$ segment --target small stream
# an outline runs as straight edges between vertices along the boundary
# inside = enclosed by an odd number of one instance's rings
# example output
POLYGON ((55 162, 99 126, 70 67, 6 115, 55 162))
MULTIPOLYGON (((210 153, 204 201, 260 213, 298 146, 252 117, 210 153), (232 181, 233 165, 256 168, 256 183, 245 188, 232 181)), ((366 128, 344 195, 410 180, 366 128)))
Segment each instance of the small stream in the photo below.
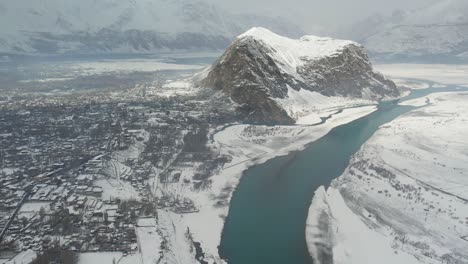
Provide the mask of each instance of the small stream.
POLYGON ((306 149, 283 156, 274 158, 262 164, 254 166, 245 171, 232 198, 228 215, 223 231, 221 245, 219 251, 221 257, 227 260, 229 264, 312 264, 307 248, 305 237, 305 226, 308 210, 315 190, 321 186, 328 186, 332 180, 341 175, 348 165, 351 158, 359 149, 376 131, 380 126, 416 108, 412 106, 402 106, 397 104, 400 101, 418 98, 436 92, 468 91, 468 88, 450 86, 446 88, 432 88, 421 90, 415 90, 408 96, 402 99, 380 104, 378 110, 369 115, 344 125, 335 128, 325 136, 311 143, 306 149))

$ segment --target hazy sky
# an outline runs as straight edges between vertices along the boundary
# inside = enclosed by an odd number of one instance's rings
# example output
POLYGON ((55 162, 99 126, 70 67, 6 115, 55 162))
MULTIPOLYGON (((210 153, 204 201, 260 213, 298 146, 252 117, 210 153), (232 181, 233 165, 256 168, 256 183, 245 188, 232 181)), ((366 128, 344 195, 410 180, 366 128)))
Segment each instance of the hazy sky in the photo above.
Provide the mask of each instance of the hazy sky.
POLYGON ((319 25, 322 27, 330 27, 335 28, 360 19, 375 13, 387 14, 391 13, 396 9, 415 9, 437 1, 438 0, 204 0, 235 12, 243 12, 262 13, 270 15, 274 15, 281 14, 294 20, 294 22, 299 23, 307 30, 313 30, 315 25, 319 25))

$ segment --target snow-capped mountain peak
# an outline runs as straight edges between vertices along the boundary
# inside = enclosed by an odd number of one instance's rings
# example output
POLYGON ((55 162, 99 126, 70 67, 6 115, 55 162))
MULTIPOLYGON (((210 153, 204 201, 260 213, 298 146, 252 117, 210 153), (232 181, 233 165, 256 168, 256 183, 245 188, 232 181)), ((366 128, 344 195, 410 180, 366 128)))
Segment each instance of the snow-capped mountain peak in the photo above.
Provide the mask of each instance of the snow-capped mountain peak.
POLYGON ((199 82, 199 86, 212 88, 223 91, 235 102, 244 107, 254 120, 263 122, 294 123, 299 115, 313 107, 314 100, 328 96, 356 98, 362 98, 370 100, 376 100, 388 97, 398 96, 399 92, 393 83, 372 70, 372 66, 363 47, 353 41, 341 40, 311 36, 306 36, 299 39, 292 39, 278 35, 264 28, 254 28, 240 35, 213 66, 206 72, 206 76, 199 82))
POLYGON ((341 40, 324 37, 313 36, 311 35, 302 37, 298 40, 278 35, 267 29, 260 27, 255 27, 237 37, 240 40, 252 38, 262 42, 273 49, 273 52, 277 53, 280 57, 292 59, 302 65, 306 59, 315 59, 333 55, 343 50, 346 46, 350 45, 361 46, 355 42, 347 40, 341 40))

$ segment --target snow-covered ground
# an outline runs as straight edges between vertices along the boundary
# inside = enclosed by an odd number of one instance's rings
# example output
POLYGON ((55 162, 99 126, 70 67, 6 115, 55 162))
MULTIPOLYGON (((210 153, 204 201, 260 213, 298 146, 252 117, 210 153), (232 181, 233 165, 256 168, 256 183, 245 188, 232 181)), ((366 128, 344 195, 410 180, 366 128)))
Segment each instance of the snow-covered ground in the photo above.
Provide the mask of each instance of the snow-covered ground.
POLYGON ((192 263, 196 264, 199 263, 195 258, 195 250, 190 232, 186 222, 186 214, 178 214, 164 210, 158 210, 158 223, 161 235, 166 245, 170 250, 164 253, 160 263, 181 263, 179 264, 192 263))
MULTIPOLYGON (((306 230, 309 249, 311 255, 318 258, 323 257, 323 252, 330 253, 335 264, 398 263, 468 263, 468 158, 466 132, 468 128, 468 119, 464 114, 468 109, 468 93, 437 93, 429 96, 431 104, 408 113, 381 127, 353 158, 343 175, 336 179, 328 190, 321 188, 317 191, 309 211, 309 216, 306 230)), ((405 103, 421 105, 420 100, 405 103)))
POLYGON ((338 54, 340 52, 349 45, 360 45, 355 42, 347 40, 341 40, 324 37, 311 36, 304 36, 299 41, 272 33, 270 30, 260 27, 255 27, 238 36, 238 39, 245 39, 251 37, 258 39, 266 43, 270 47, 272 47, 275 54, 275 58, 283 62, 284 67, 291 67, 290 71, 284 70, 294 76, 297 74, 296 68, 299 66, 304 65, 304 57, 312 59, 321 58, 338 54))
POLYGON ((315 124, 321 121, 321 117, 326 117, 339 109, 348 108, 356 106, 370 105, 375 104, 375 102, 368 100, 356 98, 349 98, 336 96, 336 97, 325 96, 317 92, 313 92, 303 89, 297 91, 293 89, 288 89, 288 98, 282 99, 276 99, 276 100, 288 114, 296 120, 296 124, 315 124))
MULTIPOLYGON (((414 79, 427 80, 444 84, 453 84, 464 85, 468 84, 468 65, 459 65, 437 64, 378 64, 374 66, 374 68, 389 77, 394 78, 414 79)), ((428 88, 423 86, 419 86, 419 88, 428 88)), ((401 82, 397 82, 397 84, 401 84, 401 82)))
POLYGON ((161 256, 161 244, 162 240, 157 228, 156 219, 152 218, 141 218, 137 223, 136 232, 140 254, 141 260, 141 264, 149 264, 158 263, 161 256))
POLYGON ((91 252, 89 253, 80 253, 78 256, 78 264, 110 264, 115 262, 117 264, 142 264, 140 255, 134 254, 125 255, 120 252, 91 252))
POLYGON ((122 253, 120 252, 95 252, 91 253, 83 253, 79 254, 78 259, 78 264, 93 264, 112 263, 117 263, 118 260, 122 257, 122 253))
POLYGON ((28 65, 23 65, 19 67, 19 71, 24 72, 32 69, 40 72, 41 78, 25 79, 19 82, 26 83, 32 82, 45 83, 59 81, 67 81, 72 80, 77 77, 84 77, 94 75, 101 75, 110 74, 114 75, 125 74, 136 72, 141 72, 150 73, 162 71, 173 70, 181 71, 198 70, 207 66, 200 64, 178 64, 169 62, 163 59, 153 58, 141 58, 137 59, 104 59, 92 61, 69 61, 51 62, 28 65), (33 67, 38 67, 38 69, 32 68, 33 67))
POLYGON ((118 199, 125 200, 140 200, 140 195, 136 189, 127 181, 120 180, 116 179, 101 179, 94 182, 94 186, 101 187, 103 191, 102 196, 102 200, 109 201, 118 199))
POLYGON ((232 161, 224 166, 223 170, 212 178, 211 188, 207 191, 187 193, 187 196, 193 200, 199 212, 184 215, 175 226, 179 233, 189 229, 194 241, 201 243, 205 256, 205 261, 212 263, 223 263, 219 258, 218 253, 224 221, 228 214, 229 204, 232 194, 242 176, 242 172, 252 165, 262 163, 276 156, 285 155, 289 152, 303 149, 308 144, 322 137, 335 127, 347 123, 364 116, 376 110, 376 106, 363 107, 346 109, 341 113, 334 115, 324 124, 316 126, 305 126, 301 125, 291 126, 273 126, 235 125, 228 127, 214 135, 212 145, 220 150, 222 154, 232 155, 232 161))
MULTIPOLYGON (((27 263, 31 263, 37 256, 37 255, 33 250, 29 249, 25 251, 23 251, 18 254, 13 258, 3 263, 8 264, 14 264, 27 263)), ((2 261, 1 259, 0 262, 2 261)))
POLYGON ((50 202, 27 202, 23 204, 21 208, 18 212, 17 218, 20 219, 23 217, 25 217, 29 219, 35 216, 36 215, 38 215, 42 208, 46 213, 50 212, 50 202))
POLYGON ((69 67, 70 72, 78 72, 82 75, 100 74, 112 72, 112 73, 127 72, 154 72, 164 70, 198 70, 204 67, 203 65, 197 65, 177 64, 164 62, 160 60, 154 59, 130 59, 124 60, 121 59, 117 60, 105 60, 89 62, 79 62, 73 63, 69 65, 65 64, 61 66, 69 67))
POLYGON ((180 80, 172 81, 174 80, 169 80, 164 84, 160 87, 151 87, 151 88, 148 92, 148 94, 155 95, 163 97, 174 97, 179 96, 190 95, 194 93, 193 84, 190 79, 183 79, 185 80, 180 80))

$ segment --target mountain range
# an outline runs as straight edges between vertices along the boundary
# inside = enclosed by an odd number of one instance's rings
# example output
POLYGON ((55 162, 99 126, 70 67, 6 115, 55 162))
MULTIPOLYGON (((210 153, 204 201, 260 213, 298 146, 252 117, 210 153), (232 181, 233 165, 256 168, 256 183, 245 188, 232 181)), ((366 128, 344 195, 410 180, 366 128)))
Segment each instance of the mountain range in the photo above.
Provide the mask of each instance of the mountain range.
POLYGON ((184 0, 115 0, 44 0, 30 1, 26 0, 10 1, 1 0, 0 5, 0 53, 15 53, 32 54, 43 53, 47 54, 66 53, 120 53, 207 50, 224 50, 237 35, 254 26, 263 26, 292 37, 296 37, 304 34, 299 27, 283 18, 248 14, 233 14, 203 2, 184 0))
POLYGON ((442 0, 421 9, 412 11, 404 10, 397 10, 391 16, 376 15, 366 18, 341 31, 337 35, 355 40, 364 45, 369 51, 372 57, 384 60, 404 60, 442 62, 448 62, 464 60, 468 59, 468 1, 464 0, 442 0))

